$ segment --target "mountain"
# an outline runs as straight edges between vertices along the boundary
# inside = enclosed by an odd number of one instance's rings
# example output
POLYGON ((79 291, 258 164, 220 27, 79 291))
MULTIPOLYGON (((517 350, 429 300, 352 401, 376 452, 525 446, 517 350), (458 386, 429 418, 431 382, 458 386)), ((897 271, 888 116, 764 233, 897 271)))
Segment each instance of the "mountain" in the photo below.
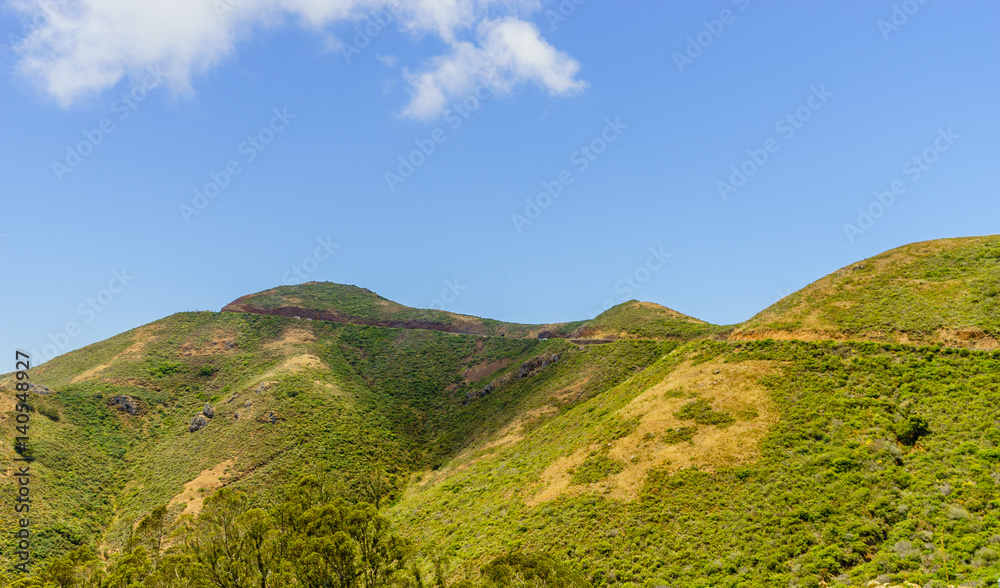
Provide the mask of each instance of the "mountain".
POLYGON ((368 289, 338 284, 310 282, 299 286, 284 286, 242 297, 224 307, 223 312, 249 313, 320 320, 333 322, 394 328, 423 329, 454 333, 495 336, 537 337, 542 333, 567 336, 581 323, 565 323, 545 325, 523 325, 435 310, 410 308, 386 299, 368 289))
MULTIPOLYGON (((306 533, 273 585, 303 584, 312 523, 280 523, 287 495, 379 503, 380 515, 409 547, 394 556, 395 585, 430 585, 435 577, 449 586, 507 586, 515 577, 550 586, 854 586, 877 582, 982 585, 1000 572, 1000 351, 989 349, 996 318, 989 282, 1000 268, 1000 237, 916 243, 839 270, 735 327, 718 327, 654 304, 630 300, 588 321, 567 324, 519 325, 398 305, 360 287, 316 283, 282 287, 238 299, 219 312, 179 313, 49 361, 30 371, 31 439, 34 544, 39 568, 54 585, 92 586, 80 578, 103 566, 109 578, 138 577, 141 586, 195 585, 206 569, 186 550, 184 537, 202 537, 237 490, 289 531, 306 533), (165 541, 157 573, 141 572, 134 541, 154 515, 179 536, 165 541), (99 557, 87 564, 61 556, 92 545, 99 557), (77 567, 74 581, 52 570, 77 567)), ((2 459, 14 464, 15 382, 11 374, 0 377, 2 459)), ((4 528, 15 529, 16 517, 10 508, 0 514, 4 528)), ((6 475, 0 493, 12 497, 16 482, 6 475)), ((9 549, 0 553, 6 570, 16 560, 9 549)), ((298 511, 302 521, 326 511, 298 511)))
POLYGON ((783 299, 741 325, 733 333, 733 338, 828 339, 845 340, 852 339, 921 344, 938 344, 971 348, 996 349, 1000 338, 1000 237, 992 236, 922 242, 901 247, 844 268, 783 299))
POLYGON ((574 331, 573 336, 583 338, 622 339, 658 339, 687 340, 703 338, 724 331, 725 329, 688 316, 654 303, 631 300, 611 308, 591 320, 585 322, 574 331))

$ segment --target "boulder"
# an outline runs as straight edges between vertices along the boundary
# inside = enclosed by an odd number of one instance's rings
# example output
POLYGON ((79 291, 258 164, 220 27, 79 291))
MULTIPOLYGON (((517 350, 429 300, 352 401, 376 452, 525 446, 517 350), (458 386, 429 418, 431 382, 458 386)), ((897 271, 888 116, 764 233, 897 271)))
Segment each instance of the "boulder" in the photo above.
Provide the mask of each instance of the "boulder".
POLYGON ((206 417, 211 418, 215 416, 216 412, 214 408, 208 403, 206 403, 202 413, 206 417))
POLYGON ((142 411, 140 401, 132 396, 124 395, 116 395, 111 398, 109 402, 109 406, 116 407, 120 410, 134 416, 140 414, 142 411))
POLYGON ((189 432, 193 433, 200 430, 205 428, 208 424, 208 419, 202 414, 197 414, 192 420, 189 426, 189 432))

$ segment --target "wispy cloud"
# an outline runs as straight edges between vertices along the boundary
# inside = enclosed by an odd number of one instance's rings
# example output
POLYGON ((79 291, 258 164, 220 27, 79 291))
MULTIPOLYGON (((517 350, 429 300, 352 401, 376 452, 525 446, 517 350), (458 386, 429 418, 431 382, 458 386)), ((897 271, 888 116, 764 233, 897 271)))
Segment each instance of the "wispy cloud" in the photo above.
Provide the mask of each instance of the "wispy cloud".
POLYGON ((481 78, 488 75, 501 90, 508 91, 521 84, 534 84, 554 95, 566 95, 586 87, 577 77, 581 64, 549 44, 527 18, 540 9, 538 0, 416 0, 404 3, 391 0, 62 0, 7 0, 12 7, 27 18, 45 12, 44 22, 18 44, 20 71, 66 108, 152 65, 166 73, 173 92, 193 93, 195 78, 234 57, 239 42, 287 23, 315 32, 329 49, 339 26, 347 37, 349 27, 380 11, 393 10, 395 27, 412 35, 434 35, 443 41, 447 51, 406 71, 412 101, 401 109, 405 116, 423 119, 436 117, 449 99, 471 88, 481 78))

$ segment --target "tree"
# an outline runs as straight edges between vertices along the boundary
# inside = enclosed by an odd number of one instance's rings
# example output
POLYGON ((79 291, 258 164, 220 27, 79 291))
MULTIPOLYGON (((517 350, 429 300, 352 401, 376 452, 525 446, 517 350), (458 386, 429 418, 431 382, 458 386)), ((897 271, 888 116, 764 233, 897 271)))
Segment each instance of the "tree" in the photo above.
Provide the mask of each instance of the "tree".
POLYGON ((254 508, 238 516, 236 522, 236 529, 241 536, 242 556, 246 558, 248 566, 257 580, 259 588, 268 588, 271 575, 279 569, 283 554, 283 542, 278 540, 278 534, 273 518, 260 508, 254 508))
POLYGON ((360 492, 363 499, 369 503, 375 506, 376 510, 380 510, 384 502, 391 499, 394 495, 397 489, 398 481, 395 475, 389 475, 380 467, 370 467, 368 472, 362 477, 360 487, 360 492))
POLYGON ((585 587, 589 584, 581 577, 563 564, 550 556, 542 554, 526 554, 522 552, 515 552, 496 558, 481 569, 486 581, 486 586, 501 588, 513 587, 552 588, 566 588, 585 587))
POLYGON ((309 588, 354 588, 358 586, 361 575, 360 554, 357 546, 345 530, 346 512, 350 507, 345 501, 339 500, 335 503, 309 509, 299 517, 299 527, 301 531, 292 549, 298 556, 295 562, 295 568, 298 579, 309 588))
POLYGON ((380 515, 374 505, 362 502, 350 509, 346 520, 348 532, 357 543, 361 555, 364 584, 365 588, 379 588, 398 570, 404 566, 410 547, 409 542, 393 534, 388 519, 380 515))
POLYGON ((143 540, 152 556, 154 570, 158 565, 166 526, 167 505, 161 505, 155 509, 140 522, 137 531, 138 535, 143 540))
POLYGON ((237 524, 237 518, 249 510, 246 495, 223 487, 204 501, 202 512, 191 529, 186 533, 185 544, 197 566, 207 577, 211 584, 219 588, 253 588, 258 584, 255 580, 253 571, 247 564, 244 549, 243 537, 237 524))

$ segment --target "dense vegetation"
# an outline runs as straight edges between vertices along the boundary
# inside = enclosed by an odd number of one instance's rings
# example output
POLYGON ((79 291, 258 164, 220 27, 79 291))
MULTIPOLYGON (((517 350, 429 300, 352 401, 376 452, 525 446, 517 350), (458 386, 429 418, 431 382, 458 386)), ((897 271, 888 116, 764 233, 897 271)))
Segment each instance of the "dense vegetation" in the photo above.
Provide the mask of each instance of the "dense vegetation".
MULTIPOLYGON (((105 562, 89 547, 78 548, 61 557, 48 559, 34 574, 11 581, 7 588, 389 588, 453 587, 458 588, 504 588, 515 585, 537 587, 581 587, 587 584, 576 574, 546 554, 509 553, 496 558, 477 572, 453 570, 450 559, 439 553, 421 554, 410 541, 394 533, 389 521, 370 502, 345 500, 344 489, 324 478, 302 476, 296 484, 286 486, 277 504, 256 504, 247 494, 224 488, 207 498, 199 516, 186 515, 170 526, 165 505, 155 509, 134 527, 121 551, 105 562)), ((374 479, 385 474, 372 472, 369 487, 381 485, 374 479)))
MULTIPOLYGON (((709 460, 692 467, 651 470, 636 501, 621 501, 595 491, 572 494, 530 508, 515 489, 532 485, 552 459, 573 449, 550 445, 559 436, 606 438, 617 410, 642 391, 641 374, 592 400, 548 418, 513 448, 476 456, 471 465, 442 484, 401 503, 395 510, 402 526, 420 530, 421 540, 476 557, 508 548, 554 548, 595 586, 820 586, 860 586, 873 579, 939 586, 951 584, 992 585, 1000 570, 1000 353, 913 346, 762 341, 743 343, 699 343, 671 352, 647 371, 691 357, 733 365, 752 361, 780 362, 781 372, 761 379, 781 411, 781 419, 760 443, 761 455, 755 462, 722 466, 709 460), (595 405, 604 415, 593 418, 595 405)), ((590 483, 612 466, 605 455, 590 455, 574 475, 574 483, 590 483)), ((709 428, 726 427, 729 419, 705 415, 704 403, 692 403, 689 416, 709 428)), ((691 431, 666 431, 664 441, 683 442, 692 438, 691 431)))
MULTIPOLYGON (((1000 352, 984 348, 1000 323, 991 288, 1000 276, 1000 239, 982 238, 913 245, 849 267, 788 298, 732 332, 648 303, 625 303, 574 329, 581 337, 618 339, 602 345, 578 345, 562 338, 516 337, 508 324, 495 322, 503 337, 226 312, 181 313, 58 358, 30 371, 32 382, 50 388, 32 396, 31 432, 34 577, 0 576, 20 588, 80 587, 235 586, 445 586, 788 587, 862 586, 873 580, 933 587, 993 585, 1000 571, 1000 352), (808 328, 835 341, 752 339, 772 332, 792 337, 808 328), (940 339, 935 345, 900 344, 900 334, 913 341, 940 339)), ((275 304, 309 304, 357 314, 393 312, 391 303, 359 288, 309 285, 279 289, 275 304)), ((0 458, 13 464, 12 379, 0 379, 4 439, 0 458)), ((6 546, 15 522, 9 509, 0 512, 6 546)), ((13 480, 0 478, 0 495, 12 496, 13 480)), ((5 547, 0 564, 7 571, 14 561, 5 547)))

